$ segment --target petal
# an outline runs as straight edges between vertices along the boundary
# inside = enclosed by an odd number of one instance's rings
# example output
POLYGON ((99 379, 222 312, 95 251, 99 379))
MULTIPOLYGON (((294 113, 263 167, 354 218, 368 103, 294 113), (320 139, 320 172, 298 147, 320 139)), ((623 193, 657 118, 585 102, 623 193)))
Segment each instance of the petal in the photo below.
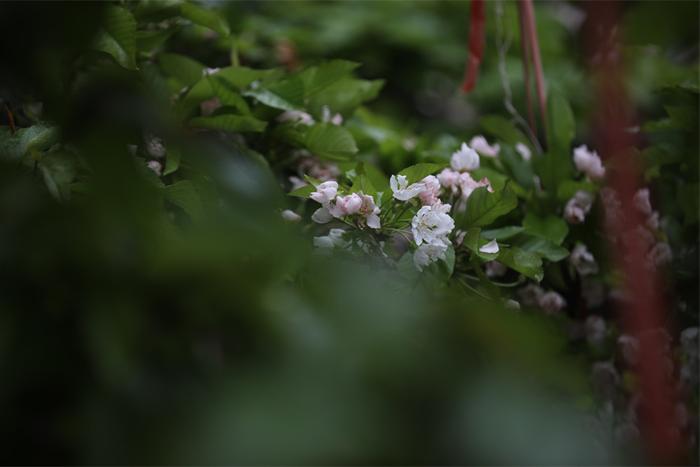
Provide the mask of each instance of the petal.
POLYGON ((374 229, 379 229, 380 227, 380 219, 378 215, 374 213, 373 213, 367 216, 367 226, 374 229))
POLYGON ((311 217, 313 221, 317 223, 324 224, 329 222, 334 218, 326 207, 321 207, 315 211, 311 217))
POLYGON ((494 254, 499 252, 499 247, 497 242, 495 239, 491 241, 482 246, 479 250, 480 252, 490 254, 494 254))

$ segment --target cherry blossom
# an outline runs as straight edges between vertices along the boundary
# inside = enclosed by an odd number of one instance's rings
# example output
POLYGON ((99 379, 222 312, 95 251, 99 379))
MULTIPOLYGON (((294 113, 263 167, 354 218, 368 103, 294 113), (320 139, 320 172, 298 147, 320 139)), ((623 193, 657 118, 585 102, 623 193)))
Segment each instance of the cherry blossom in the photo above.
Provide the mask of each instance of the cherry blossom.
POLYGON ((471 171, 479 168, 480 164, 479 154, 473 149, 469 147, 466 143, 462 143, 460 149, 454 152, 451 157, 451 167, 458 172, 471 171))
POLYGON ((484 136, 479 135, 472 138, 469 143, 469 146, 478 152, 480 155, 488 157, 497 157, 500 151, 500 147, 498 144, 490 145, 489 144, 484 136))

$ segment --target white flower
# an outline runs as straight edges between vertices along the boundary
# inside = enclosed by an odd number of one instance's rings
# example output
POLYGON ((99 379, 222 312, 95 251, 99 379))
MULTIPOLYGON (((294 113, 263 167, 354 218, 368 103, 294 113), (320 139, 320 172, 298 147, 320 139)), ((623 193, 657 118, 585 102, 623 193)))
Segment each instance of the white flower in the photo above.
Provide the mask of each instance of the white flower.
POLYGON ((359 214, 365 217, 366 223, 367 226, 373 229, 378 229, 381 227, 379 215, 381 211, 375 204, 373 197, 369 195, 361 194, 360 195, 362 199, 362 204, 359 210, 359 214))
POLYGON ((500 146, 497 144, 493 145, 489 145, 487 141, 484 136, 479 135, 472 138, 469 143, 469 146, 475 150, 480 154, 487 157, 497 157, 500 151, 500 146))
POLYGON ((443 244, 426 244, 419 245, 413 256, 414 265, 420 272, 425 267, 439 259, 445 260, 446 258, 447 245, 443 244))
POLYGON ((324 123, 330 123, 334 125, 338 126, 342 125, 343 121, 343 116, 339 113, 332 115, 329 107, 324 105, 322 108, 322 119, 324 123))
POLYGON ((519 298, 524 305, 529 306, 538 306, 540 299, 545 293, 543 289, 538 285, 533 283, 529 283, 518 291, 519 298))
POLYGON ((288 210, 283 210, 281 213, 282 218, 286 221, 291 222, 298 222, 302 219, 300 215, 291 210, 287 209, 288 210))
POLYGON ((460 149, 452 154, 451 159, 451 165, 453 169, 460 172, 476 170, 480 165, 480 161, 478 153, 473 149, 469 147, 466 143, 462 143, 460 149))
POLYGON ((507 267, 503 263, 493 260, 494 261, 489 261, 484 264, 486 276, 490 278, 499 277, 503 276, 507 271, 507 267))
POLYGON ((660 266, 671 262, 673 255, 671 248, 669 244, 665 242, 658 242, 651 250, 647 255, 647 260, 653 265, 660 266))
POLYGON ((494 254, 499 252, 499 247, 496 239, 492 240, 481 247, 479 249, 480 252, 488 254, 494 254))
POLYGON ((348 242, 343 239, 343 234, 346 232, 342 229, 335 228, 330 230, 327 236, 314 237, 313 242, 314 246, 321 248, 327 249, 334 248, 343 248, 347 246, 348 242))
POLYGON ((432 205, 440 202, 439 195, 441 186, 439 181, 434 175, 429 175, 424 178, 420 182, 423 186, 423 190, 419 193, 419 197, 423 205, 432 205))
POLYGON ((657 211, 653 211, 647 218, 646 222, 645 223, 648 228, 652 230, 659 230, 660 225, 659 212, 657 211))
POLYGON ((578 243, 574 248, 569 256, 569 260, 571 264, 581 276, 596 274, 598 271, 598 265, 594 257, 583 243, 578 243))
POLYGON ((154 172, 157 176, 161 176, 162 175, 163 167, 161 163, 157 161, 153 160, 147 162, 147 167, 154 172))
POLYGON ((566 221, 572 224, 579 224, 584 221, 593 204, 593 195, 586 191, 580 190, 567 202, 564 212, 564 217, 566 221))
POLYGON ((650 193, 648 188, 643 188, 638 190, 634 196, 633 200, 635 208, 641 213, 648 216, 652 214, 652 207, 650 201, 650 193))
POLYGON ((204 68, 202 71, 202 75, 206 77, 206 76, 210 76, 215 74, 219 72, 220 70, 220 68, 204 68))
POLYGON ((162 138, 156 136, 151 134, 145 135, 145 148, 147 153, 152 157, 156 159, 161 159, 165 157, 166 153, 166 148, 162 138))
POLYGON ((469 198, 474 190, 480 187, 486 187, 490 193, 494 191, 490 183, 487 178, 483 178, 479 181, 474 180, 469 173, 465 172, 460 174, 459 179, 459 183, 461 191, 461 198, 465 200, 469 198))
POLYGON ((334 203, 330 204, 327 208, 333 217, 340 218, 349 215, 355 214, 359 212, 363 202, 362 198, 358 193, 353 193, 346 196, 337 196, 334 203))
POLYGON ((539 299, 538 304, 546 314, 553 314, 558 312, 566 306, 566 301, 561 295, 554 291, 548 291, 543 294, 539 299))
POLYGON ((456 194, 459 189, 460 173, 455 171, 448 168, 444 168, 437 176, 437 177, 442 187, 451 189, 452 193, 456 194))
POLYGON ((515 145, 515 149, 525 161, 529 161, 531 158, 531 152, 529 148, 529 147, 522 143, 518 143, 515 145))
POLYGON ((605 174, 605 168, 603 167, 601 159, 595 151, 590 151, 587 146, 583 145, 574 149, 574 161, 578 170, 584 173, 592 180, 600 180, 604 178, 605 174))
POLYGON ((277 122, 285 122, 298 123, 309 126, 314 124, 315 122, 312 116, 306 112, 295 110, 291 110, 284 112, 277 117, 277 122))
POLYGON ((422 206, 412 220, 412 232, 417 245, 424 243, 436 244, 437 243, 447 245, 450 241, 446 238, 454 228, 454 221, 448 213, 452 207, 447 204, 437 204, 430 206, 422 206))
POLYGON ((310 194, 310 198, 319 203, 323 205, 326 205, 336 197, 338 188, 338 182, 330 180, 322 183, 317 186, 315 191, 310 194))
POLYGON ((319 208, 313 213, 311 217, 313 221, 320 224, 324 224, 330 222, 333 218, 333 217, 329 210, 327 206, 322 206, 324 207, 319 208))
POLYGON ((407 177, 403 175, 392 175, 390 178, 390 186, 392 190, 394 198, 401 201, 406 201, 419 195, 424 189, 423 184, 419 183, 408 185, 407 177))

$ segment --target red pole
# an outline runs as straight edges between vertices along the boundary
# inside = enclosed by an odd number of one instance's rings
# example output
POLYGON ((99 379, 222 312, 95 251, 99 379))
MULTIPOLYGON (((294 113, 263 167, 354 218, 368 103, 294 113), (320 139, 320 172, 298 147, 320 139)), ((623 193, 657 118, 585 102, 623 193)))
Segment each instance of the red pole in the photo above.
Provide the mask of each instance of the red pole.
MULTIPOLYGON (((608 183, 618 194, 624 216, 615 216, 607 226, 609 239, 644 224, 644 220, 633 204, 633 196, 640 187, 641 166, 631 150, 637 141, 635 137, 628 129, 634 126, 634 112, 625 91, 621 54, 614 35, 618 29, 620 6, 615 0, 588 2, 589 30, 584 31, 588 39, 597 98, 597 107, 594 118, 598 148, 610 167, 608 183)), ((662 337, 659 333, 647 333, 648 338, 640 340, 638 364, 636 369, 642 401, 640 427, 653 463, 677 463, 683 459, 683 444, 675 425, 673 393, 670 379, 664 368, 664 355, 662 337)), ((619 311, 623 326, 629 334, 640 336, 644 332, 665 327, 665 309, 661 281, 654 267, 647 267, 647 252, 643 241, 638 235, 628 235, 625 241, 612 245, 616 267, 624 273, 624 289, 626 300, 622 301, 619 311)))
POLYGON ((470 12, 470 24, 468 48, 468 58, 466 63, 464 80, 462 86, 462 91, 466 93, 474 89, 477 81, 478 73, 484 50, 485 40, 485 9, 484 0, 472 0, 470 12))

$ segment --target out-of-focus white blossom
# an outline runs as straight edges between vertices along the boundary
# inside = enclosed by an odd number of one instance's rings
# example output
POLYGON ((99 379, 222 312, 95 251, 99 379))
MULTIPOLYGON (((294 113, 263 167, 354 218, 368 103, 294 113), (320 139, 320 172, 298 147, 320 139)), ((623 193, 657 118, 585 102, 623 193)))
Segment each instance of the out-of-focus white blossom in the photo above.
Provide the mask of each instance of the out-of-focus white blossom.
POLYGON ((651 265, 659 266, 667 264, 671 262, 673 255, 671 248, 669 244, 665 242, 657 242, 647 254, 647 259, 651 265))
POLYGON ((490 278, 499 277, 505 275, 507 271, 507 267, 502 263, 498 261, 494 260, 493 261, 489 261, 484 264, 486 276, 490 278))
POLYGON ((648 188, 642 188, 637 191, 634 196, 633 200, 635 208, 641 213, 647 216, 652 215, 652 208, 650 200, 650 192, 648 188))
POLYGON ((521 309, 520 303, 515 300, 511 299, 507 299, 504 304, 505 308, 518 311, 521 309))
POLYGON ((322 249, 343 248, 347 246, 348 242, 343 239, 343 235, 346 232, 342 229, 335 228, 330 230, 328 235, 324 236, 314 237, 313 242, 314 246, 322 249))
POLYGON ((147 167, 152 171, 158 176, 162 176, 163 167, 161 163, 157 161, 153 160, 147 162, 147 167))
POLYGON ((589 150, 585 144, 574 149, 574 162, 578 170, 584 173, 592 180, 598 181, 603 179, 605 175, 605 169, 602 164, 602 162, 597 152, 589 150))
POLYGON ((516 143, 515 148, 516 152, 521 156, 523 160, 528 161, 531 159, 531 151, 528 146, 522 143, 516 143))
POLYGON ((334 125, 338 126, 342 125, 343 121, 343 117, 340 113, 332 114, 328 106, 323 106, 322 111, 322 119, 324 123, 330 123, 334 125))
POLYGON ((423 184, 419 183, 408 184, 408 180, 406 176, 402 175, 392 175, 390 178, 390 185, 394 198, 401 201, 406 201, 419 195, 424 189, 423 184))
POLYGON ((564 212, 564 217, 567 222, 573 224, 579 224, 584 221, 593 204, 593 195, 587 191, 579 190, 566 204, 564 212))
POLYGON ((540 298, 538 304, 540 308, 548 314, 552 314, 556 313, 560 311, 566 307, 566 302, 564 298, 558 293, 554 291, 548 291, 543 294, 540 298))
POLYGON ((333 217, 338 218, 355 214, 359 212, 363 202, 362 198, 358 193, 353 193, 346 196, 337 196, 334 203, 329 205, 328 209, 333 217))
POLYGON ((605 320, 601 317, 596 315, 591 315, 585 320, 584 327, 586 340, 591 347, 595 349, 602 349, 607 333, 607 328, 605 320))
POLYGON ((578 243, 572 251, 569 257, 569 262, 581 276, 596 274, 598 271, 598 265, 594 257, 584 244, 578 243))
POLYGON ((311 115, 306 112, 297 110, 290 110, 284 112, 277 117, 277 121, 283 123, 288 122, 293 123, 297 123, 308 126, 312 125, 316 122, 311 115))
POLYGON ((220 68, 204 68, 202 71, 202 75, 206 77, 206 76, 210 76, 215 74, 219 72, 220 70, 220 68))
POLYGON ((539 301, 544 293, 544 291, 538 284, 530 283, 518 290, 518 295, 522 303, 527 306, 534 307, 539 305, 539 301))
POLYGON ((210 116, 218 109, 223 106, 222 105, 221 101, 218 97, 215 97, 205 100, 200 103, 200 111, 203 116, 210 116))
POLYGON ((420 208, 412 220, 412 232, 417 245, 424 243, 448 245, 449 241, 447 237, 454 228, 455 224, 453 218, 448 214, 451 208, 450 204, 437 204, 430 206, 424 206, 420 208))
POLYGON ((419 195, 420 200, 423 205, 432 205, 440 202, 439 198, 441 186, 439 181, 434 175, 429 175, 424 178, 420 182, 423 186, 423 188, 419 195))
POLYGON ((660 216, 658 211, 653 211, 647 218, 645 223, 648 228, 655 231, 659 230, 660 226, 660 216))
POLYGON ((458 172, 471 171, 479 168, 480 164, 479 154, 473 149, 469 147, 466 143, 462 143, 460 149, 454 152, 451 157, 451 167, 458 172))
POLYGON ((338 182, 330 180, 322 183, 317 186, 315 191, 310 194, 310 198, 315 201, 323 205, 330 203, 336 197, 338 189, 338 182))
POLYGON ((681 347, 683 351, 687 356, 697 358, 699 354, 698 342, 699 342, 699 327, 691 327, 682 331, 680 335, 680 341, 681 347))
POLYGON ((480 252, 488 254, 494 254, 499 252, 499 246, 496 239, 493 239, 481 247, 479 249, 480 252))
POLYGON ((481 155, 488 157, 497 157, 500 151, 500 147, 498 144, 490 145, 489 144, 484 136, 478 135, 470 139, 469 146, 475 150, 481 155))
POLYGON ((634 337, 629 335, 623 334, 618 338, 617 342, 619 351, 625 364, 631 367, 635 366, 637 363, 638 354, 639 350, 639 343, 638 339, 634 337))
POLYGON ((166 148, 162 138, 156 136, 151 134, 149 134, 144 137, 145 143, 145 148, 147 153, 152 157, 156 159, 161 159, 165 157, 166 153, 166 148))
POLYGON ((423 271, 423 268, 440 259, 446 260, 446 253, 448 246, 445 244, 438 243, 432 244, 428 243, 424 243, 417 248, 413 256, 414 264, 419 271, 423 271))
POLYGON ((298 222, 302 219, 300 215, 291 210, 287 209, 281 212, 281 216, 285 221, 292 222, 298 222))

